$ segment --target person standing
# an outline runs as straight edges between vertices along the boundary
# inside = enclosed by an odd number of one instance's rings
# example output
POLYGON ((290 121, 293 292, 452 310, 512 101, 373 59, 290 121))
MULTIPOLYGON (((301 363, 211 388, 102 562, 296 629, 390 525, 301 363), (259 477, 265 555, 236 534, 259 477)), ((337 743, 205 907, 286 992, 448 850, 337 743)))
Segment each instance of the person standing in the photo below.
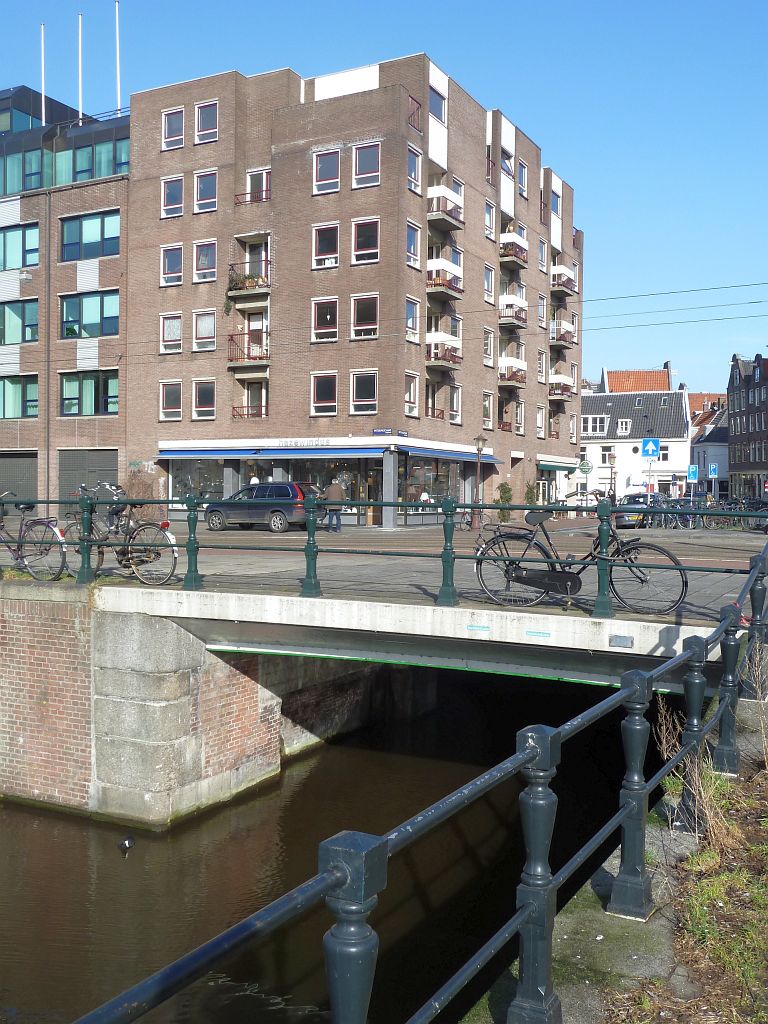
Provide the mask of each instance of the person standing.
POLYGON ((346 499, 344 490, 337 477, 333 478, 331 484, 322 492, 321 499, 328 503, 328 526, 327 528, 329 532, 341 532, 341 527, 340 510, 346 499), (334 529, 334 521, 336 525, 334 529))

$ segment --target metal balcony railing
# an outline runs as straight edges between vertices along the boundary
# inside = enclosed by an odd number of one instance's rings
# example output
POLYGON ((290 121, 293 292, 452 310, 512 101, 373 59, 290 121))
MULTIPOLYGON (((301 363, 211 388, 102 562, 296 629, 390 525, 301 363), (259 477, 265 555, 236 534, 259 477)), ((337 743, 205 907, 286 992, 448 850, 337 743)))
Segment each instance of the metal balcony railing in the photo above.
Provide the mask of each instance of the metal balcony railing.
POLYGON ((269 359, 269 341, 267 332, 260 330, 247 331, 228 335, 228 362, 233 363, 245 363, 269 359))
POLYGON ((464 223, 464 213, 463 208, 460 204, 453 202, 444 196, 431 196, 428 201, 428 215, 442 214, 463 225, 464 223))
POLYGON ((528 251, 522 245, 515 241, 505 241, 500 243, 499 251, 500 259, 505 259, 514 258, 527 265, 528 261, 528 251))
POLYGON ((498 429, 505 432, 513 432, 514 428, 513 422, 504 420, 498 421, 498 429))
POLYGON ((525 370, 510 367, 499 371, 499 381, 503 383, 525 384, 527 380, 527 374, 525 370))
POLYGON ((268 405, 256 404, 258 405, 232 406, 232 414, 233 418, 253 419, 256 418, 266 418, 268 414, 268 405))
POLYGON ((425 416, 428 418, 432 418, 442 420, 445 418, 445 413, 444 409, 433 408, 431 407, 425 407, 425 416))
POLYGON ((235 206, 264 202, 271 199, 271 188, 262 190, 256 190, 235 195, 234 200, 235 206))
POLYGON ((446 344, 440 343, 428 343, 425 347, 425 358, 427 362, 433 362, 437 361, 450 363, 454 365, 460 365, 462 362, 462 357, 456 349, 446 344))
POLYGON ((442 289, 463 294, 463 280, 455 275, 450 275, 440 271, 428 271, 426 284, 428 291, 442 289))
POLYGON ((229 264, 229 272, 228 291, 267 290, 271 285, 271 261, 257 263, 245 261, 245 262, 229 264))
POLYGON ((421 130, 421 103, 412 96, 409 96, 409 106, 408 123, 411 127, 420 132, 421 130))

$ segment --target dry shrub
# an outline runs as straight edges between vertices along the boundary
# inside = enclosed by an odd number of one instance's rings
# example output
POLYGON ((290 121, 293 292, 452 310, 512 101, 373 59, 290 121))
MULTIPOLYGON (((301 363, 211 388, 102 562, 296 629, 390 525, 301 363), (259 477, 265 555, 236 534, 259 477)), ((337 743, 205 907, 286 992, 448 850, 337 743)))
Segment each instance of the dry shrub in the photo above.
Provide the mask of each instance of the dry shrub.
POLYGON ((762 642, 756 641, 746 662, 745 669, 745 676, 750 679, 755 691, 755 704, 761 743, 763 769, 768 768, 768 650, 762 642))

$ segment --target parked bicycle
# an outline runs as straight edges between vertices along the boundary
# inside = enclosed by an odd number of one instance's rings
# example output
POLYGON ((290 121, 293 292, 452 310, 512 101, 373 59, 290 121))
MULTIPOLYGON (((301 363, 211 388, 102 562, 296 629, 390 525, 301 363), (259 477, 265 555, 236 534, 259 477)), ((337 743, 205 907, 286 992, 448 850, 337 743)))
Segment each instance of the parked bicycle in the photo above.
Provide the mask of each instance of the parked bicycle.
POLYGON ((57 524, 57 518, 27 518, 26 513, 34 511, 35 504, 31 502, 17 502, 14 506, 21 514, 18 537, 11 536, 5 526, 5 505, 2 499, 17 496, 11 491, 0 493, 0 540, 13 558, 13 567, 28 571, 34 579, 42 581, 53 581, 59 579, 64 571, 65 561, 65 550, 64 537, 57 524))
MULTIPOLYGON (((490 540, 478 544, 475 554, 475 569, 480 585, 491 600, 503 606, 528 607, 536 605, 551 593, 571 598, 581 591, 583 573, 599 559, 599 541, 596 537, 590 550, 581 559, 569 554, 561 557, 544 523, 554 515, 550 510, 528 511, 524 516, 527 527, 497 526, 490 540)), ((609 552, 609 574, 610 590, 618 602, 630 611, 652 614, 666 614, 678 607, 685 598, 688 588, 688 576, 677 558, 661 546, 636 539, 624 542, 611 522, 609 552)))
MULTIPOLYGON (((136 506, 129 503, 123 488, 100 480, 93 489, 80 484, 79 494, 95 497, 101 489, 108 491, 114 502, 106 508, 106 516, 103 515, 104 506, 95 506, 91 521, 91 566, 96 576, 101 571, 107 549, 112 550, 120 568, 131 570, 144 584, 163 585, 173 576, 177 565, 178 553, 175 536, 168 531, 168 520, 157 523, 138 520, 135 515, 136 506)), ((72 577, 77 577, 82 560, 81 541, 83 534, 82 513, 78 511, 67 515, 70 521, 63 533, 67 543, 67 568, 72 577)))
MULTIPOLYGON (((456 518, 456 522, 460 531, 469 531, 474 528, 473 517, 473 511, 470 509, 464 509, 456 518)), ((479 527, 478 527, 480 534, 487 527, 493 523, 492 517, 484 510, 479 510, 479 527)))

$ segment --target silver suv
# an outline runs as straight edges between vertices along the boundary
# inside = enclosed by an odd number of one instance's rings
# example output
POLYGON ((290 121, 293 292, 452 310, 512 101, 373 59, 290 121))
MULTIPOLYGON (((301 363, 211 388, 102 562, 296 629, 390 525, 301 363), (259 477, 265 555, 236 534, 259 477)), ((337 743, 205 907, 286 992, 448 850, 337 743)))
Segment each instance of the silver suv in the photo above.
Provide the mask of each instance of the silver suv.
POLYGON ((251 529, 257 525, 267 525, 272 532, 279 533, 285 532, 291 524, 306 528, 304 500, 309 493, 320 494, 319 489, 310 483, 284 482, 249 485, 222 501, 211 502, 206 508, 206 523, 209 530, 219 531, 228 526, 235 525, 244 530, 251 529))

